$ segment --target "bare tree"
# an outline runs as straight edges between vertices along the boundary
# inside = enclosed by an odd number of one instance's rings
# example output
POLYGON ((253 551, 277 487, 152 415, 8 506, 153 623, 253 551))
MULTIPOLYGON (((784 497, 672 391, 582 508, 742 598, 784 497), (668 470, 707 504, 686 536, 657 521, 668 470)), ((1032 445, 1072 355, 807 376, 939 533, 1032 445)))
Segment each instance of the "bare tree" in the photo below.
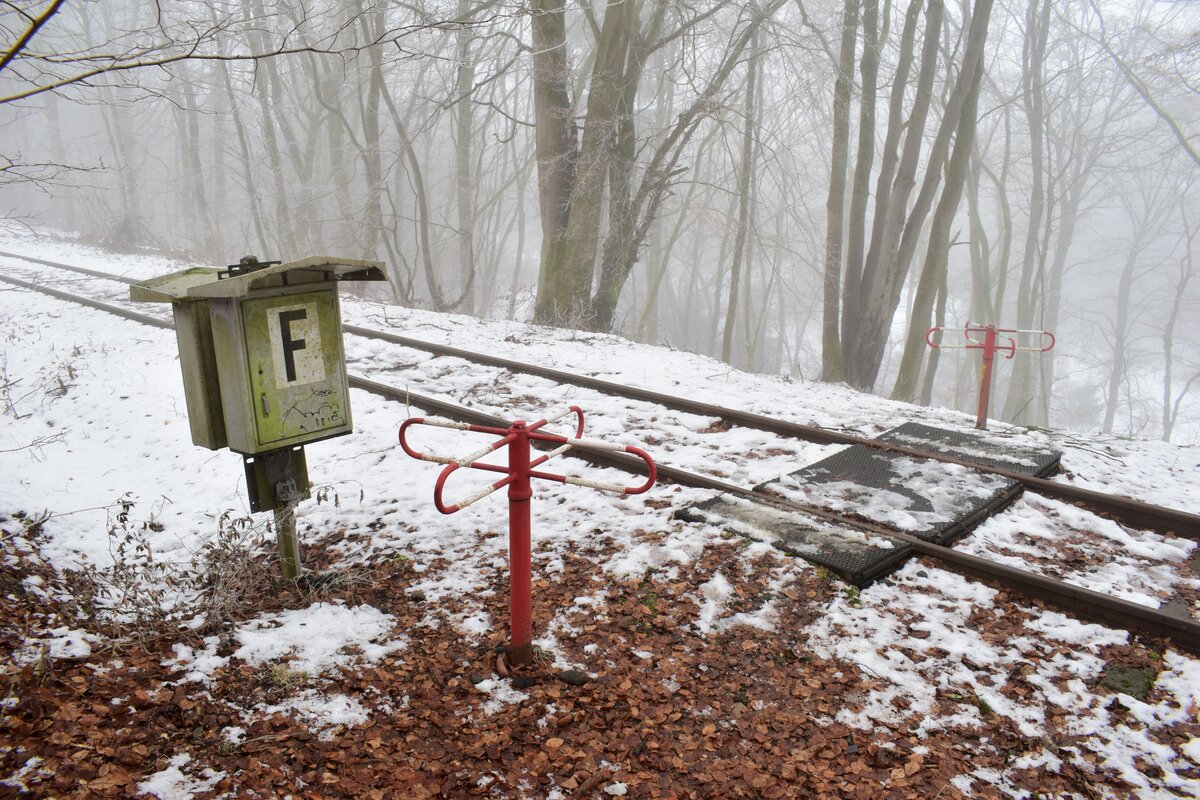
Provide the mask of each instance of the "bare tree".
POLYGON ((586 90, 586 111, 578 142, 569 91, 571 77, 566 58, 565 5, 558 0, 536 0, 532 11, 534 88, 543 244, 535 320, 550 324, 609 330, 621 291, 636 260, 648 230, 679 171, 678 161, 702 122, 722 108, 724 87, 741 62, 753 35, 787 0, 775 0, 745 9, 735 22, 736 27, 718 62, 688 106, 678 114, 669 129, 643 144, 649 153, 638 172, 638 144, 633 107, 649 54, 718 15, 729 3, 681 19, 675 29, 667 29, 668 4, 610 3, 597 32, 595 55, 586 90))
POLYGON ((1178 393, 1174 395, 1175 341, 1176 328, 1182 312, 1190 283, 1195 274, 1194 249, 1197 230, 1188 220, 1186 204, 1180 203, 1180 213, 1184 234, 1183 246, 1184 252, 1179 261, 1178 279, 1172 287, 1171 305, 1162 332, 1162 345, 1164 361, 1161 406, 1161 437, 1163 441, 1169 442, 1178 419, 1179 410, 1183 399, 1200 378, 1200 369, 1191 375, 1178 393))
MULTIPOLYGON (((920 60, 915 60, 916 30, 922 4, 914 0, 906 12, 889 110, 888 127, 882 150, 870 240, 860 271, 855 263, 847 263, 842 293, 841 316, 841 355, 847 380, 859 389, 871 390, 878 376, 889 330, 916 247, 941 182, 942 169, 965 105, 971 97, 981 65, 991 7, 990 0, 975 2, 957 79, 951 81, 944 111, 938 124, 916 198, 910 206, 910 196, 917 186, 925 134, 939 62, 943 6, 940 0, 930 0, 926 6, 920 60), (919 63, 913 102, 908 117, 904 118, 905 90, 913 63, 919 63)), ((856 258, 857 244, 846 247, 851 259, 856 258)), ((866 148, 860 147, 859 173, 866 148)))
MULTIPOLYGON (((743 109, 744 113, 739 175, 736 192, 737 203, 736 226, 731 262, 729 299, 724 322, 721 353, 722 360, 732 364, 733 340, 741 283, 744 275, 748 283, 750 272, 749 240, 751 236, 753 209, 755 199, 753 186, 757 152, 755 127, 758 113, 756 104, 761 57, 755 34, 751 35, 743 109)), ((746 313, 742 316, 748 321, 750 315, 746 313)), ((744 294, 748 302, 749 294, 748 289, 744 294)))
MULTIPOLYGON (((842 33, 834 91, 832 118, 831 168, 826 209, 825 265, 823 287, 822 360, 822 381, 841 381, 844 375, 839 328, 843 254, 844 226, 851 102, 860 0, 845 0, 842 21, 842 33)), ((864 97, 862 104, 864 108, 873 101, 864 97)))
POLYGON ((304 7, 298 20, 281 11, 244 14, 241 2, 153 4, 139 9, 140 21, 99 31, 94 42, 80 49, 71 31, 54 29, 65 0, 36 0, 24 5, 6 4, 0 19, 7 40, 14 42, 0 59, 0 104, 13 103, 50 92, 61 93, 70 90, 86 93, 101 85, 154 95, 158 90, 139 81, 139 74, 152 70, 167 71, 175 65, 188 62, 257 61, 306 53, 346 57, 378 47, 390 48, 393 58, 403 58, 411 53, 404 44, 407 37, 440 25, 440 21, 420 19, 378 30, 372 38, 357 39, 339 8, 312 11, 304 7), (257 38, 257 46, 245 46, 257 38))

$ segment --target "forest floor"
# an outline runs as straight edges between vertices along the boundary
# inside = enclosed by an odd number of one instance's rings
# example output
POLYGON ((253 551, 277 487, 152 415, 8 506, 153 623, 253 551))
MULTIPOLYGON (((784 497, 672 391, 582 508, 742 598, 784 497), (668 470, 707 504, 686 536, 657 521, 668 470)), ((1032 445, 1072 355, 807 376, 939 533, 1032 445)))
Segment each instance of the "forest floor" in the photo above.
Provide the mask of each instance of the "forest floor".
MULTIPOLYGON (((411 411, 355 391, 355 433, 308 448, 315 497, 300 506, 299 527, 308 579, 295 586, 278 581, 269 524, 247 512, 240 457, 197 449, 189 439, 173 335, 19 290, 0 289, 4 421, 0 445, 0 796, 58 797, 927 798, 1200 798, 1200 661, 1161 642, 1077 620, 920 559, 861 591, 764 543, 673 516, 709 493, 662 484, 644 496, 622 499, 571 486, 538 485, 533 502, 535 662, 515 670, 501 659, 508 618, 507 541, 502 497, 446 518, 431 508, 435 468, 406 458, 395 445, 396 427, 411 411)), ((875 433, 909 419, 967 429, 965 415, 898 404, 837 387, 744 374, 698 356, 604 337, 346 301, 347 319, 595 374, 846 430, 875 433)), ((643 444, 660 460, 751 486, 833 451, 621 400, 347 339, 351 370, 508 416, 542 417, 547 398, 586 406, 591 436, 643 444)), ((1199 617, 1196 543, 1117 525, 1065 504, 1026 496, 956 546, 1150 605, 1175 603, 1199 617)), ((1200 454, 1196 449, 1059 432, 1003 430, 1004 437, 1062 449, 1067 481, 1200 512, 1200 454)), ((112 256, 38 242, 37 255, 116 270, 112 256)), ((431 432, 422 447, 454 454, 477 448, 454 432, 431 432)), ((145 277, 178 267, 150 257, 119 264, 145 277)), ((620 477, 564 460, 561 468, 609 481, 620 477)))
MULTIPOLYGON (((777 561, 766 554, 748 558, 740 540, 711 546, 670 581, 634 579, 614 582, 596 568, 603 546, 568 556, 561 580, 537 582, 535 628, 544 631, 557 610, 606 586, 606 600, 560 620, 587 641, 578 671, 562 671, 540 657, 531 668, 510 671, 499 659, 504 640, 495 634, 470 642, 454 629, 422 626, 423 604, 412 590, 417 573, 404 560, 384 559, 315 592, 261 588, 255 624, 213 634, 146 638, 126 630, 116 639, 94 630, 90 654, 81 658, 19 657, 32 638, 20 632, 55 630, 80 612, 19 589, 2 597, 5 661, 24 665, 7 677, 3 761, 11 772, 0 792, 63 796, 261 796, 405 798, 436 797, 588 797, 903 798, 1008 796, 985 778, 1003 775, 1010 788, 1053 797, 1141 794, 1081 736, 1069 734, 1071 714, 1051 715, 1036 739, 967 690, 939 690, 936 713, 965 721, 933 731, 877 725, 868 730, 836 721, 838 713, 860 713, 881 680, 862 668, 809 650, 806 629, 845 588, 837 581, 801 567, 779 595, 774 628, 734 625, 714 635, 695 630, 710 575, 726 575, 729 614, 752 613, 779 585, 777 561), (341 635, 320 626, 355 625, 355 609, 387 609, 389 627, 363 664, 341 635), (287 629, 286 646, 271 648, 260 641, 263 630, 287 629), (954 781, 970 773, 985 780, 954 781)), ((974 615, 979 636, 1002 647, 1037 611, 996 594, 991 613, 974 615)), ((1105 662, 1163 671, 1158 642, 1105 645, 1105 662)), ((60 578, 30 551, 0 577, 5 587, 19 587, 36 576, 47 590, 60 578)), ((1154 729, 1150 740, 1179 753, 1200 735, 1194 706, 1190 721, 1154 729)), ((1018 673, 1037 674, 1042 664, 1030 658, 1000 691, 1015 702, 1041 690, 1018 673)), ((506 615, 504 586, 497 585, 486 610, 499 628, 506 615)), ((1114 723, 1135 712, 1113 691, 1105 704, 1114 723)), ((1149 752, 1137 762, 1147 776, 1160 775, 1149 752)), ((311 545, 308 556, 320 564, 322 547, 311 545)), ((446 598, 445 613, 464 610, 446 598)), ((1049 660, 1069 652, 1063 648, 1042 655, 1049 660)))

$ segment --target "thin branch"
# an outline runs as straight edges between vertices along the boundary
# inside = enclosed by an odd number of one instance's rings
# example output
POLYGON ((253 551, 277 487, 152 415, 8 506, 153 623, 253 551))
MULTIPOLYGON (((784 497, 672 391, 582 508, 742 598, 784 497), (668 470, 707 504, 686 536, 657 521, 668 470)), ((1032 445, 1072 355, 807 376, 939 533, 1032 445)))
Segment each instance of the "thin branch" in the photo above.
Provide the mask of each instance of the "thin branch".
POLYGON ((1090 5, 1101 27, 1099 38, 1085 33, 1106 52, 1131 86, 1143 100, 1169 128, 1185 152, 1200 167, 1200 155, 1178 123, 1153 97, 1145 83, 1135 75, 1122 58, 1112 49, 1107 40, 1107 35, 1102 14, 1095 2, 1091 0, 1090 5))
MULTIPOLYGON (((54 0, 41 16, 35 19, 31 19, 31 23, 24 33, 5 54, 0 61, 0 71, 4 70, 24 49, 46 22, 57 13, 66 0, 54 0)), ((17 9, 16 10, 29 20, 29 16, 17 9)))
MULTIPOLYGON (((340 46, 298 45, 292 44, 294 30, 283 36, 279 46, 265 52, 221 53, 203 52, 201 48, 213 44, 218 35, 228 31, 218 26, 208 27, 186 42, 165 42, 160 45, 131 48, 123 53, 37 54, 24 56, 23 60, 56 67, 73 66, 79 69, 77 73, 55 78, 47 83, 35 85, 7 96, 0 97, 0 105, 23 100, 76 85, 89 85, 93 79, 107 75, 153 68, 164 68, 187 61, 234 62, 255 62, 285 56, 305 54, 345 57, 362 53, 383 44, 394 44, 404 56, 414 55, 400 47, 400 39, 416 33, 445 27, 444 23, 433 22, 402 27, 383 32, 368 42, 340 46)), ((473 25, 486 25, 490 18, 469 23, 473 25)), ((59 5, 66 0, 55 0, 59 5)))

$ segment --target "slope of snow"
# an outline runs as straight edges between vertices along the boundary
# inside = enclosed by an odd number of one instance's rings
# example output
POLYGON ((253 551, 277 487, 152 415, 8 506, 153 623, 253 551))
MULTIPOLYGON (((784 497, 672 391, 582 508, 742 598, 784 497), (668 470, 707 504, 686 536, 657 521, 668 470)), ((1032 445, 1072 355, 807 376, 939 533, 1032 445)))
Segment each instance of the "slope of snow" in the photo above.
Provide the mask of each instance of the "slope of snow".
MULTIPOLYGON (((249 517, 241 460, 235 453, 206 451, 191 444, 173 334, 0 284, 0 490, 5 514, 49 512, 43 555, 60 568, 113 563, 115 542, 132 525, 149 526, 156 559, 187 561, 232 518, 249 517)), ((1103 645, 1127 642, 1127 634, 1024 606, 1032 621, 1008 642, 989 641, 973 629, 972 614, 993 612, 995 591, 950 572, 910 564, 886 582, 832 602, 808 633, 813 651, 855 664, 882 683, 839 720, 863 728, 915 723, 921 736, 953 726, 980 725, 980 713, 966 705, 947 715, 938 701, 947 692, 972 695, 1035 739, 1045 733, 1047 707, 1070 716, 1072 731, 1134 786, 1200 797, 1195 746, 1172 753, 1150 735, 1200 704, 1200 661, 1169 651, 1155 703, 1127 703, 1137 724, 1109 721, 1108 695, 1093 691, 1103 645), (992 688, 1034 655, 1039 666, 1025 678, 1040 693, 1019 703, 992 688), (1138 764, 1154 764, 1165 777, 1152 782, 1138 764)), ((431 496, 437 467, 408 459, 396 445, 396 429, 413 409, 354 391, 354 434, 308 446, 309 473, 320 492, 339 501, 301 504, 300 530, 372 531, 370 537, 340 548, 345 565, 382 553, 412 555, 425 610, 422 626, 448 626, 473 639, 488 630, 482 604, 507 568, 503 492, 448 518, 435 512, 431 496), (471 598, 463 611, 448 614, 437 602, 446 597, 471 598)), ((907 405, 833 386, 742 373, 705 357, 603 336, 405 309, 345 298, 347 321, 823 426, 873 435, 908 420, 968 429, 973 421, 956 412, 907 405)), ((642 445, 663 462, 748 485, 780 476, 836 450, 753 431, 712 432, 709 419, 348 336, 350 371, 512 418, 536 419, 573 402, 588 412, 588 437, 642 445)), ((1194 556, 1195 543, 1122 527, 1060 502, 1028 497, 962 542, 963 549, 1020 563, 1026 556, 1054 560, 1065 545, 1096 563, 1068 576, 1080 585, 1150 604, 1161 603, 1174 588, 1200 586, 1183 565, 1194 556), (1067 545, 1057 540, 1065 526, 1075 536, 1067 545)), ((615 580, 653 568, 665 576, 693 561, 725 532, 673 521, 672 511, 708 498, 709 493, 675 487, 628 500, 573 486, 543 483, 534 489, 534 573, 553 576, 565 554, 591 538, 601 520, 609 543, 605 572, 615 580)), ((232 659, 253 665, 279 659, 335 681, 337 669, 405 647, 405 638, 381 608, 318 605, 241 624, 233 656, 218 656, 216 642, 176 649, 179 662, 197 681, 232 659)), ((1024 444, 1061 448, 1069 482, 1200 513, 1200 452, 1156 443, 999 428, 998 434, 1024 444)), ((0 248, 145 278, 181 267, 152 257, 118 258, 77 246, 9 239, 0 248)), ((771 628, 772 607, 750 615, 729 610, 729 581, 718 571, 696 590, 699 630, 714 634, 736 624, 771 628)), ((315 730, 363 723, 367 712, 351 698, 317 693, 246 714, 290 713, 310 721, 315 730)), ((213 785, 214 774, 180 756, 142 784, 143 792, 183 797, 213 785)), ((431 452, 461 455, 481 447, 486 437, 425 427, 413 436, 431 452)), ((562 458, 554 469, 617 483, 631 482, 622 474, 562 458)), ((507 682, 483 682, 491 710, 523 699, 507 682)), ((460 470, 447 493, 464 496, 493 478, 460 470)), ((55 271, 0 257, 0 269, 63 280, 55 271)), ((564 633, 565 617, 558 617, 537 644, 558 660, 555 632, 564 633)), ((122 298, 127 289, 71 277, 81 290, 122 298)), ((960 775, 959 788, 1005 783, 1005 775, 960 775)), ((576 601, 576 609, 604 603, 604 587, 576 601)), ((183 600, 164 590, 166 604, 183 600)))

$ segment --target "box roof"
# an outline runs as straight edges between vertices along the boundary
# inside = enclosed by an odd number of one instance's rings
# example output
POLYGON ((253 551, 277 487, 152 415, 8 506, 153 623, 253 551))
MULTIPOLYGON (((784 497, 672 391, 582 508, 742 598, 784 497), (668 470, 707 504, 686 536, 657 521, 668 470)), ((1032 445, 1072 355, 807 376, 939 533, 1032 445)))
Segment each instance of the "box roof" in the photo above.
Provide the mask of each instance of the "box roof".
POLYGON ((242 298, 255 290, 314 282, 354 280, 380 281, 386 279, 383 262, 322 256, 312 257, 274 265, 229 276, 228 271, 209 267, 195 267, 140 282, 131 286, 130 297, 132 301, 153 302, 191 302, 214 298, 242 298))

